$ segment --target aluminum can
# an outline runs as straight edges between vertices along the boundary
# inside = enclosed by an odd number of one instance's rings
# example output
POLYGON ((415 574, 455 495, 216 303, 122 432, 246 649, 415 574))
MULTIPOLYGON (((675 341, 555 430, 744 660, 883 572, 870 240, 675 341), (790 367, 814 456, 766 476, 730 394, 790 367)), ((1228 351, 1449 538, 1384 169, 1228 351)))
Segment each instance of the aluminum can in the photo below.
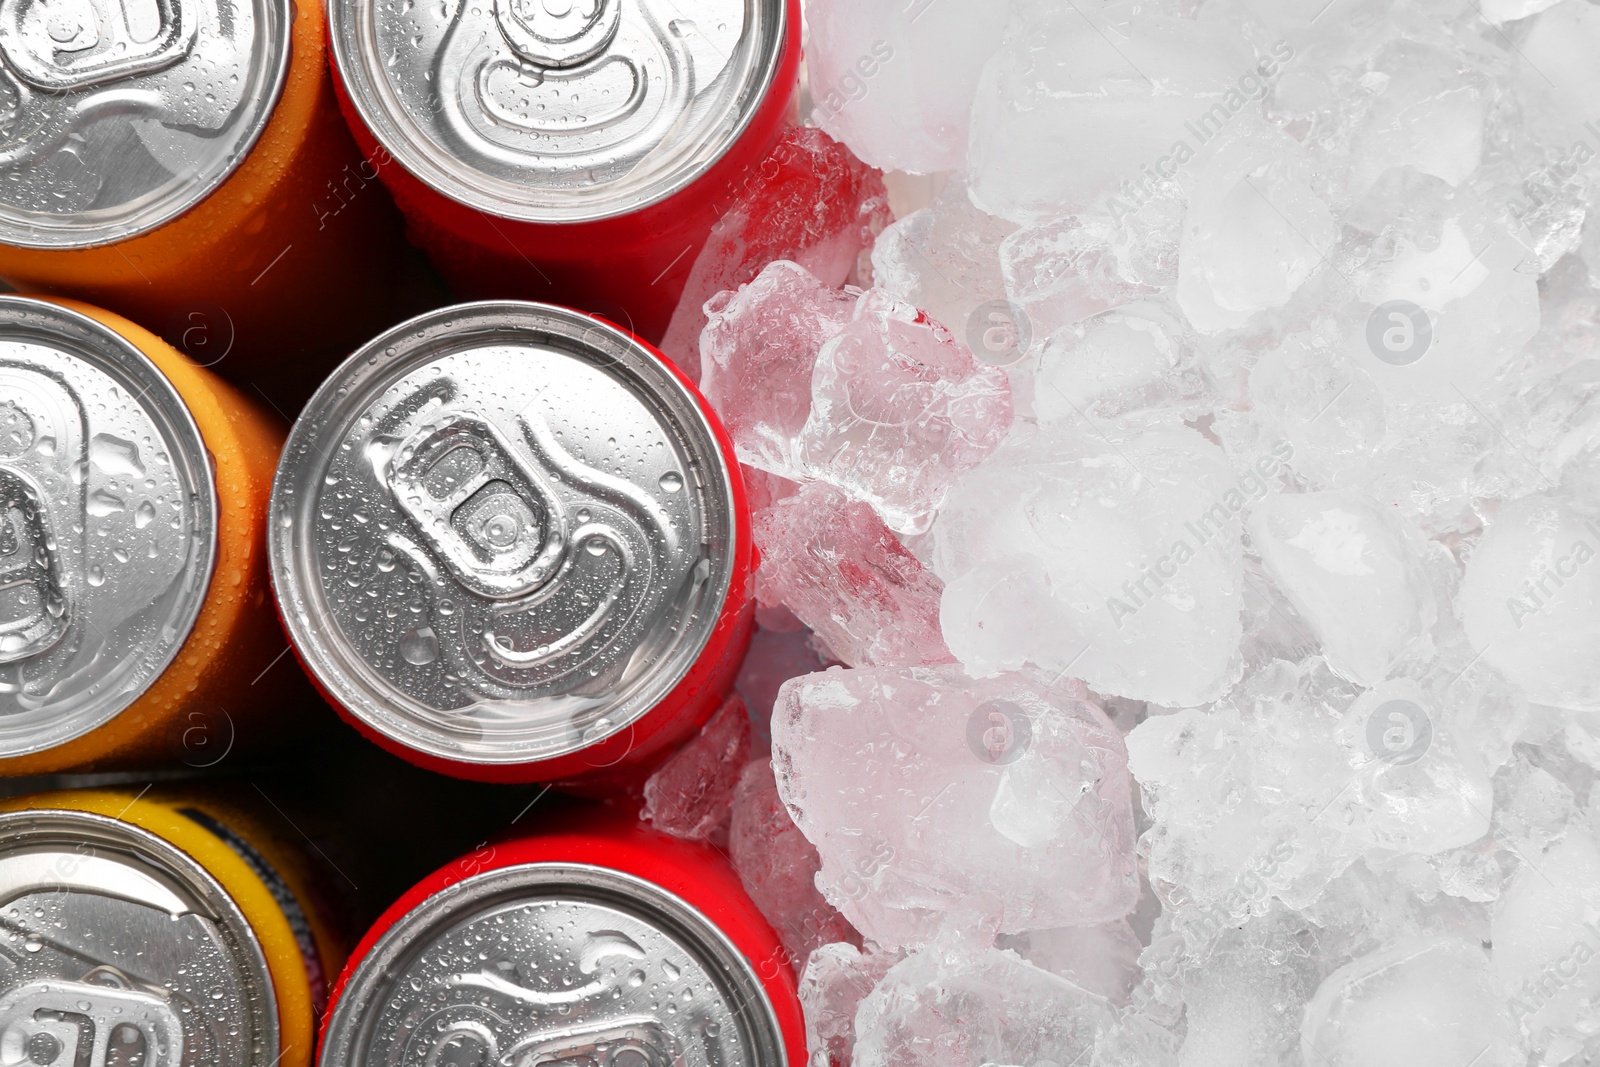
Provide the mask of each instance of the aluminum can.
POLYGON ((445 773, 488 781, 615 780, 638 776, 709 717, 729 687, 747 642, 752 614, 750 522, 733 446, 704 399, 666 359, 630 334, 580 312, 528 302, 485 302, 442 309, 398 326, 355 353, 319 390, 290 432, 274 488, 269 523, 269 557, 280 610, 299 656, 329 699, 357 729, 404 758, 445 773))
POLYGON ((184 761, 198 767, 219 760, 233 741, 273 734, 290 709, 278 706, 294 669, 267 670, 287 646, 274 614, 265 559, 265 519, 271 480, 285 429, 280 422, 149 332, 118 316, 73 302, 0 295, 0 775, 37 775, 93 767, 184 761))
POLYGON ((550 1067, 798 1067, 807 1061, 796 983, 777 937, 749 900, 731 867, 711 848, 648 831, 607 813, 571 818, 541 834, 487 846, 428 877, 391 907, 359 944, 336 986, 318 1054, 319 1067, 375 1067, 390 1064, 523 1064, 550 1067))
POLYGON ((200 800, 99 791, 42 794, 0 802, 0 919, 8 935, 0 940, 0 1047, 9 1062, 47 1067, 307 1067, 321 1008, 326 1003, 327 981, 345 959, 339 932, 322 906, 313 869, 291 850, 232 811, 200 800))
POLYGON ((706 0, 686 8, 666 0, 599 0, 554 4, 491 0, 476 4, 412 4, 375 0, 329 0, 329 29, 335 74, 347 118, 368 158, 377 161, 417 241, 461 298, 526 298, 580 307, 606 316, 653 342, 660 341, 698 253, 717 218, 772 147, 793 109, 800 52, 799 0, 706 0))
POLYGON ((326 63, 325 19, 319 4, 297 0, 72 0, 14 0, 0 8, 0 87, 6 134, 0 153, 0 275, 15 289, 81 298, 125 315, 238 381, 282 379, 307 352, 339 349, 315 371, 318 380, 361 339, 390 322, 404 243, 400 219, 340 118, 326 63))

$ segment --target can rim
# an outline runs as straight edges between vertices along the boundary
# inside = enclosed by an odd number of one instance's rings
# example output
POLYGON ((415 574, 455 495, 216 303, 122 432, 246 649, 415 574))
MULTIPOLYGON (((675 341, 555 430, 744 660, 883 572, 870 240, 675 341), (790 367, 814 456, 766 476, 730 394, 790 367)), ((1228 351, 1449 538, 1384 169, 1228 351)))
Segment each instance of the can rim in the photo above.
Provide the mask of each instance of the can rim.
POLYGON ((319 1067, 333 1067, 364 1062, 371 1033, 369 1008, 383 997, 406 967, 426 950, 442 930, 499 904, 559 895, 619 909, 666 933, 720 979, 752 1054, 751 1064, 784 1064, 784 1038, 777 1015, 755 968, 724 931, 695 906, 659 884, 630 873, 598 865, 558 861, 516 864, 478 873, 434 893, 390 925, 341 981, 338 998, 327 1018, 318 1056, 319 1067))
POLYGON ((771 24, 752 77, 740 95, 738 120, 722 127, 723 146, 693 166, 679 172, 649 195, 625 199, 605 207, 559 210, 493 194, 493 185, 504 186, 509 195, 516 183, 488 179, 431 143, 404 114, 390 85, 369 75, 373 68, 383 66, 368 15, 379 0, 325 0, 333 69, 359 119, 383 149, 399 162, 408 174, 448 200, 493 218, 556 226, 576 225, 623 217, 662 203, 704 177, 729 151, 757 117, 781 68, 788 30, 788 4, 783 0, 752 0, 771 24))
POLYGON ((281 617, 303 664, 326 694, 362 724, 413 752, 457 765, 481 767, 527 766, 584 751, 632 729, 687 676, 711 642, 733 587, 740 520, 730 465, 702 402, 658 354, 629 333, 597 317, 553 305, 519 301, 484 301, 439 308, 397 325, 358 349, 319 387, 290 431, 273 485, 268 514, 268 563, 281 617), (622 703, 592 716, 611 720, 609 729, 586 732, 564 744, 536 743, 468 751, 428 720, 439 713, 399 692, 357 653, 351 651, 325 608, 323 585, 315 569, 316 550, 309 540, 313 525, 298 518, 313 505, 329 456, 316 445, 325 433, 343 436, 377 396, 439 355, 471 349, 476 338, 490 338, 504 345, 517 330, 534 331, 538 341, 609 370, 632 369, 634 383, 673 403, 657 405, 683 420, 704 445, 703 467, 716 475, 703 488, 720 509, 728 551, 714 558, 703 610, 675 647, 671 671, 655 671, 622 703), (315 457, 315 469, 306 466, 307 457, 315 457))
MULTIPOLYGON (((270 21, 264 32, 268 41, 281 40, 282 45, 271 68, 263 67, 270 77, 262 79, 267 89, 258 99, 247 94, 245 98, 253 100, 256 114, 225 165, 204 182, 191 181, 185 195, 171 198, 162 209, 132 224, 102 225, 81 231, 65 228, 48 230, 58 238, 50 240, 31 237, 40 230, 36 227, 4 232, 3 243, 19 248, 53 251, 77 251, 114 245, 153 233, 196 208, 224 185, 250 157, 276 112, 287 82, 294 49, 293 26, 295 19, 294 0, 262 0, 270 21), (58 235, 89 234, 63 239, 58 235)), ((0 220, 0 230, 6 230, 5 224, 0 220)))
POLYGON ((247 980, 259 983, 260 997, 242 996, 263 1039, 254 1062, 269 1067, 278 1062, 281 1041, 277 995, 263 948, 243 912, 221 884, 192 857, 156 833, 120 820, 79 809, 40 807, 0 812, 0 856, 15 843, 29 848, 53 839, 76 843, 88 842, 126 853, 178 883, 179 887, 210 911, 205 917, 215 922, 227 948, 247 980))
POLYGON ((187 643, 209 596, 219 554, 220 507, 215 479, 215 463, 189 408, 174 384, 135 343, 108 325, 70 307, 48 300, 12 294, 0 294, 0 342, 15 339, 17 328, 36 324, 30 332, 77 360, 96 355, 87 362, 138 397, 151 422, 164 422, 175 470, 180 467, 185 488, 195 505, 195 538, 201 547, 185 610, 171 629, 173 636, 164 655, 150 660, 149 674, 143 686, 108 693, 115 699, 96 701, 64 722, 57 721, 27 746, 0 747, 0 760, 32 755, 76 741, 110 722, 141 698, 166 673, 187 643), (51 324, 62 328, 50 332, 51 324))

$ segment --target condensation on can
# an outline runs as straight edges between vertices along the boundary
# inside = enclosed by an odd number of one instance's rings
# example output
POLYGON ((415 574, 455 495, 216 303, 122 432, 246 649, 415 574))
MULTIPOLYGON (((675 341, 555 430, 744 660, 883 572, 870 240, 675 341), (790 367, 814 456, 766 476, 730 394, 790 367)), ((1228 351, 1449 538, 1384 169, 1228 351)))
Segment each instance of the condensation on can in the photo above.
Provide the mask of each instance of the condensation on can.
POLYGON ((123 314, 177 345, 193 359, 241 383, 256 382, 282 395, 283 380, 309 359, 317 379, 356 342, 395 317, 395 288, 405 256, 400 222, 373 165, 362 159, 340 115, 326 62, 326 24, 320 5, 289 0, 168 0, 142 5, 86 0, 65 7, 40 0, 17 0, 0 11, 0 91, 13 111, 0 164, 0 275, 15 289, 83 299, 123 314))
POLYGON ((331 47, 341 106, 367 156, 394 162, 382 171, 411 229, 460 297, 532 299, 581 307, 611 319, 650 341, 660 341, 696 258, 720 214, 741 192, 789 119, 799 77, 800 0, 726 0, 696 5, 692 15, 659 0, 544 6, 502 0, 476 5, 402 5, 360 0, 329 4, 331 47))
POLYGON ((608 324, 565 308, 505 301, 445 308, 397 327, 359 351, 321 388, 291 432, 273 491, 268 552, 280 611, 302 661, 333 704, 364 734, 415 763, 458 776, 493 781, 634 779, 708 718, 731 683, 751 627, 751 538, 743 487, 730 442, 703 397, 655 350, 608 324))
POLYGON ((200 796, 73 791, 34 795, 0 802, 0 911, 15 934, 0 949, 9 964, 0 993, 0 1029, 36 1063, 141 1063, 166 1067, 307 1067, 331 976, 343 965, 346 941, 317 888, 314 866, 232 807, 200 796))
POLYGON ((804 1032, 793 973, 777 937, 757 911, 725 859, 710 847, 657 834, 613 812, 568 813, 542 834, 495 842, 433 874, 397 901, 362 939, 336 986, 318 1054, 321 1067, 407 1062, 523 1062, 556 1065, 682 1065, 686 1067, 779 1067, 806 1063, 804 1032))
POLYGON ((0 774, 21 775, 150 763, 212 767, 233 751, 268 741, 295 717, 279 702, 293 673, 262 674, 286 648, 271 600, 265 556, 265 517, 271 481, 284 433, 281 423, 150 333, 119 316, 69 301, 0 295, 0 774))

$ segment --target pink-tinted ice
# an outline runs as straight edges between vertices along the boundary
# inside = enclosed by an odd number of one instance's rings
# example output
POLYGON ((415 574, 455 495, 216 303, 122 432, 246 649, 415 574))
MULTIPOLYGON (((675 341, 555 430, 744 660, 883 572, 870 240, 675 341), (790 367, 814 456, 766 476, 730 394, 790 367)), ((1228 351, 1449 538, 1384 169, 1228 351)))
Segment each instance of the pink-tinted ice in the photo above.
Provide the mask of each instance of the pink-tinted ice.
POLYGON ((1012 410, 1009 382, 1001 370, 980 363, 947 329, 910 305, 881 290, 869 290, 858 299, 852 321, 820 351, 811 384, 811 411, 798 441, 799 455, 810 473, 873 505, 890 528, 903 534, 925 531, 949 486, 997 447, 1011 426, 1012 410))
POLYGON ((700 733, 671 756, 645 783, 642 818, 659 830, 686 839, 712 840, 727 823, 734 790, 750 751, 751 731, 749 718, 743 699, 736 694, 730 696, 702 729, 700 733))
POLYGON ((757 596, 763 602, 784 604, 842 659, 852 666, 910 665, 950 661, 951 657, 939 630, 939 612, 942 583, 916 559, 867 505, 824 483, 809 483, 798 494, 779 501, 755 516, 755 537, 762 556, 757 578, 757 596))
POLYGON ((1081 698, 1087 691, 1024 672, 973 680, 954 666, 889 669, 834 669, 785 683, 773 715, 773 758, 779 794, 823 861, 817 885, 864 936, 884 946, 914 946, 942 932, 957 910, 991 897, 1003 933, 1112 922, 1131 911, 1138 897, 1131 782, 1124 740, 1099 707, 1081 698))
POLYGON ((810 953, 819 946, 835 942, 859 943, 859 935, 816 889, 815 876, 821 865, 817 852, 796 827, 778 796, 771 764, 764 759, 750 762, 741 774, 734 797, 729 839, 730 857, 752 899, 777 932, 797 973, 803 968, 810 953))
POLYGON ((699 336, 707 320, 704 304, 719 293, 749 282, 764 266, 776 260, 794 260, 834 289, 853 278, 876 236, 891 222, 887 194, 880 172, 862 163, 850 150, 815 127, 795 127, 787 130, 766 160, 748 173, 734 200, 699 254, 661 346, 663 351, 691 376, 700 374, 699 336))
POLYGON ((731 434, 741 462, 793 480, 803 476, 794 443, 810 415, 812 377, 819 350, 851 321, 858 293, 830 287, 797 264, 781 260, 768 265, 753 281, 734 292, 721 292, 707 304, 709 319, 700 340, 702 359, 701 388, 731 434))

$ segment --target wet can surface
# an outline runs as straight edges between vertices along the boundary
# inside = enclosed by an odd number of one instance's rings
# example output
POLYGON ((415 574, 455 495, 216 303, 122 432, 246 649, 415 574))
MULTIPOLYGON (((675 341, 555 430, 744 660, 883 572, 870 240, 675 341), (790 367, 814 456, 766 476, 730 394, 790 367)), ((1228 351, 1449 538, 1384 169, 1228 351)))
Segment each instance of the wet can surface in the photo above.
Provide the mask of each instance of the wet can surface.
POLYGON ((340 119, 325 61, 325 26, 320 5, 304 0, 152 0, 138 4, 104 0, 17 0, 0 11, 0 92, 7 136, 0 150, 0 275, 17 289, 81 298, 119 312, 177 344, 196 359, 249 378, 269 356, 278 376, 291 369, 283 358, 326 343, 347 348, 384 323, 401 242, 395 210, 380 191, 350 192, 377 181, 340 119))
POLYGON ((717 217, 773 145, 789 113, 797 85, 800 21, 798 0, 715 0, 685 8, 660 0, 591 0, 553 5, 496 0, 479 4, 410 4, 355 0, 329 4, 332 51, 342 102, 364 152, 387 163, 382 170, 413 232, 460 297, 536 299, 588 308, 659 342, 695 259, 717 217))
POLYGON ((492 781, 627 780, 710 717, 730 683, 748 638, 752 605, 750 523, 731 443, 701 396, 657 352, 617 328, 581 313, 545 305, 505 302, 449 307, 397 327, 357 352, 319 391, 291 432, 273 491, 268 541, 274 588, 296 651, 324 692, 360 731, 412 762, 458 776, 492 781))
POLYGON ((732 869, 711 848, 659 835, 605 813, 568 819, 547 832, 482 848, 423 881, 393 906, 361 941, 337 986, 319 1050, 320 1067, 376 1067, 391 1064, 537 1064, 543 1067, 774 1067, 805 1064, 805 1043, 794 979, 778 939, 750 902, 732 869))
POLYGON ((236 733, 279 713, 275 678, 250 685, 285 646, 271 600, 264 555, 266 502, 283 432, 281 424, 139 326, 88 305, 3 295, 0 299, 0 775, 42 774, 76 768, 155 762, 203 764, 232 745, 236 733))
POLYGON ((235 813, 201 800, 103 792, 46 793, 0 803, 0 1045, 8 1062, 55 1067, 218 1067, 303 1067, 309 1063, 319 1013, 326 1001, 327 977, 343 963, 342 941, 321 907, 309 867, 235 813))

